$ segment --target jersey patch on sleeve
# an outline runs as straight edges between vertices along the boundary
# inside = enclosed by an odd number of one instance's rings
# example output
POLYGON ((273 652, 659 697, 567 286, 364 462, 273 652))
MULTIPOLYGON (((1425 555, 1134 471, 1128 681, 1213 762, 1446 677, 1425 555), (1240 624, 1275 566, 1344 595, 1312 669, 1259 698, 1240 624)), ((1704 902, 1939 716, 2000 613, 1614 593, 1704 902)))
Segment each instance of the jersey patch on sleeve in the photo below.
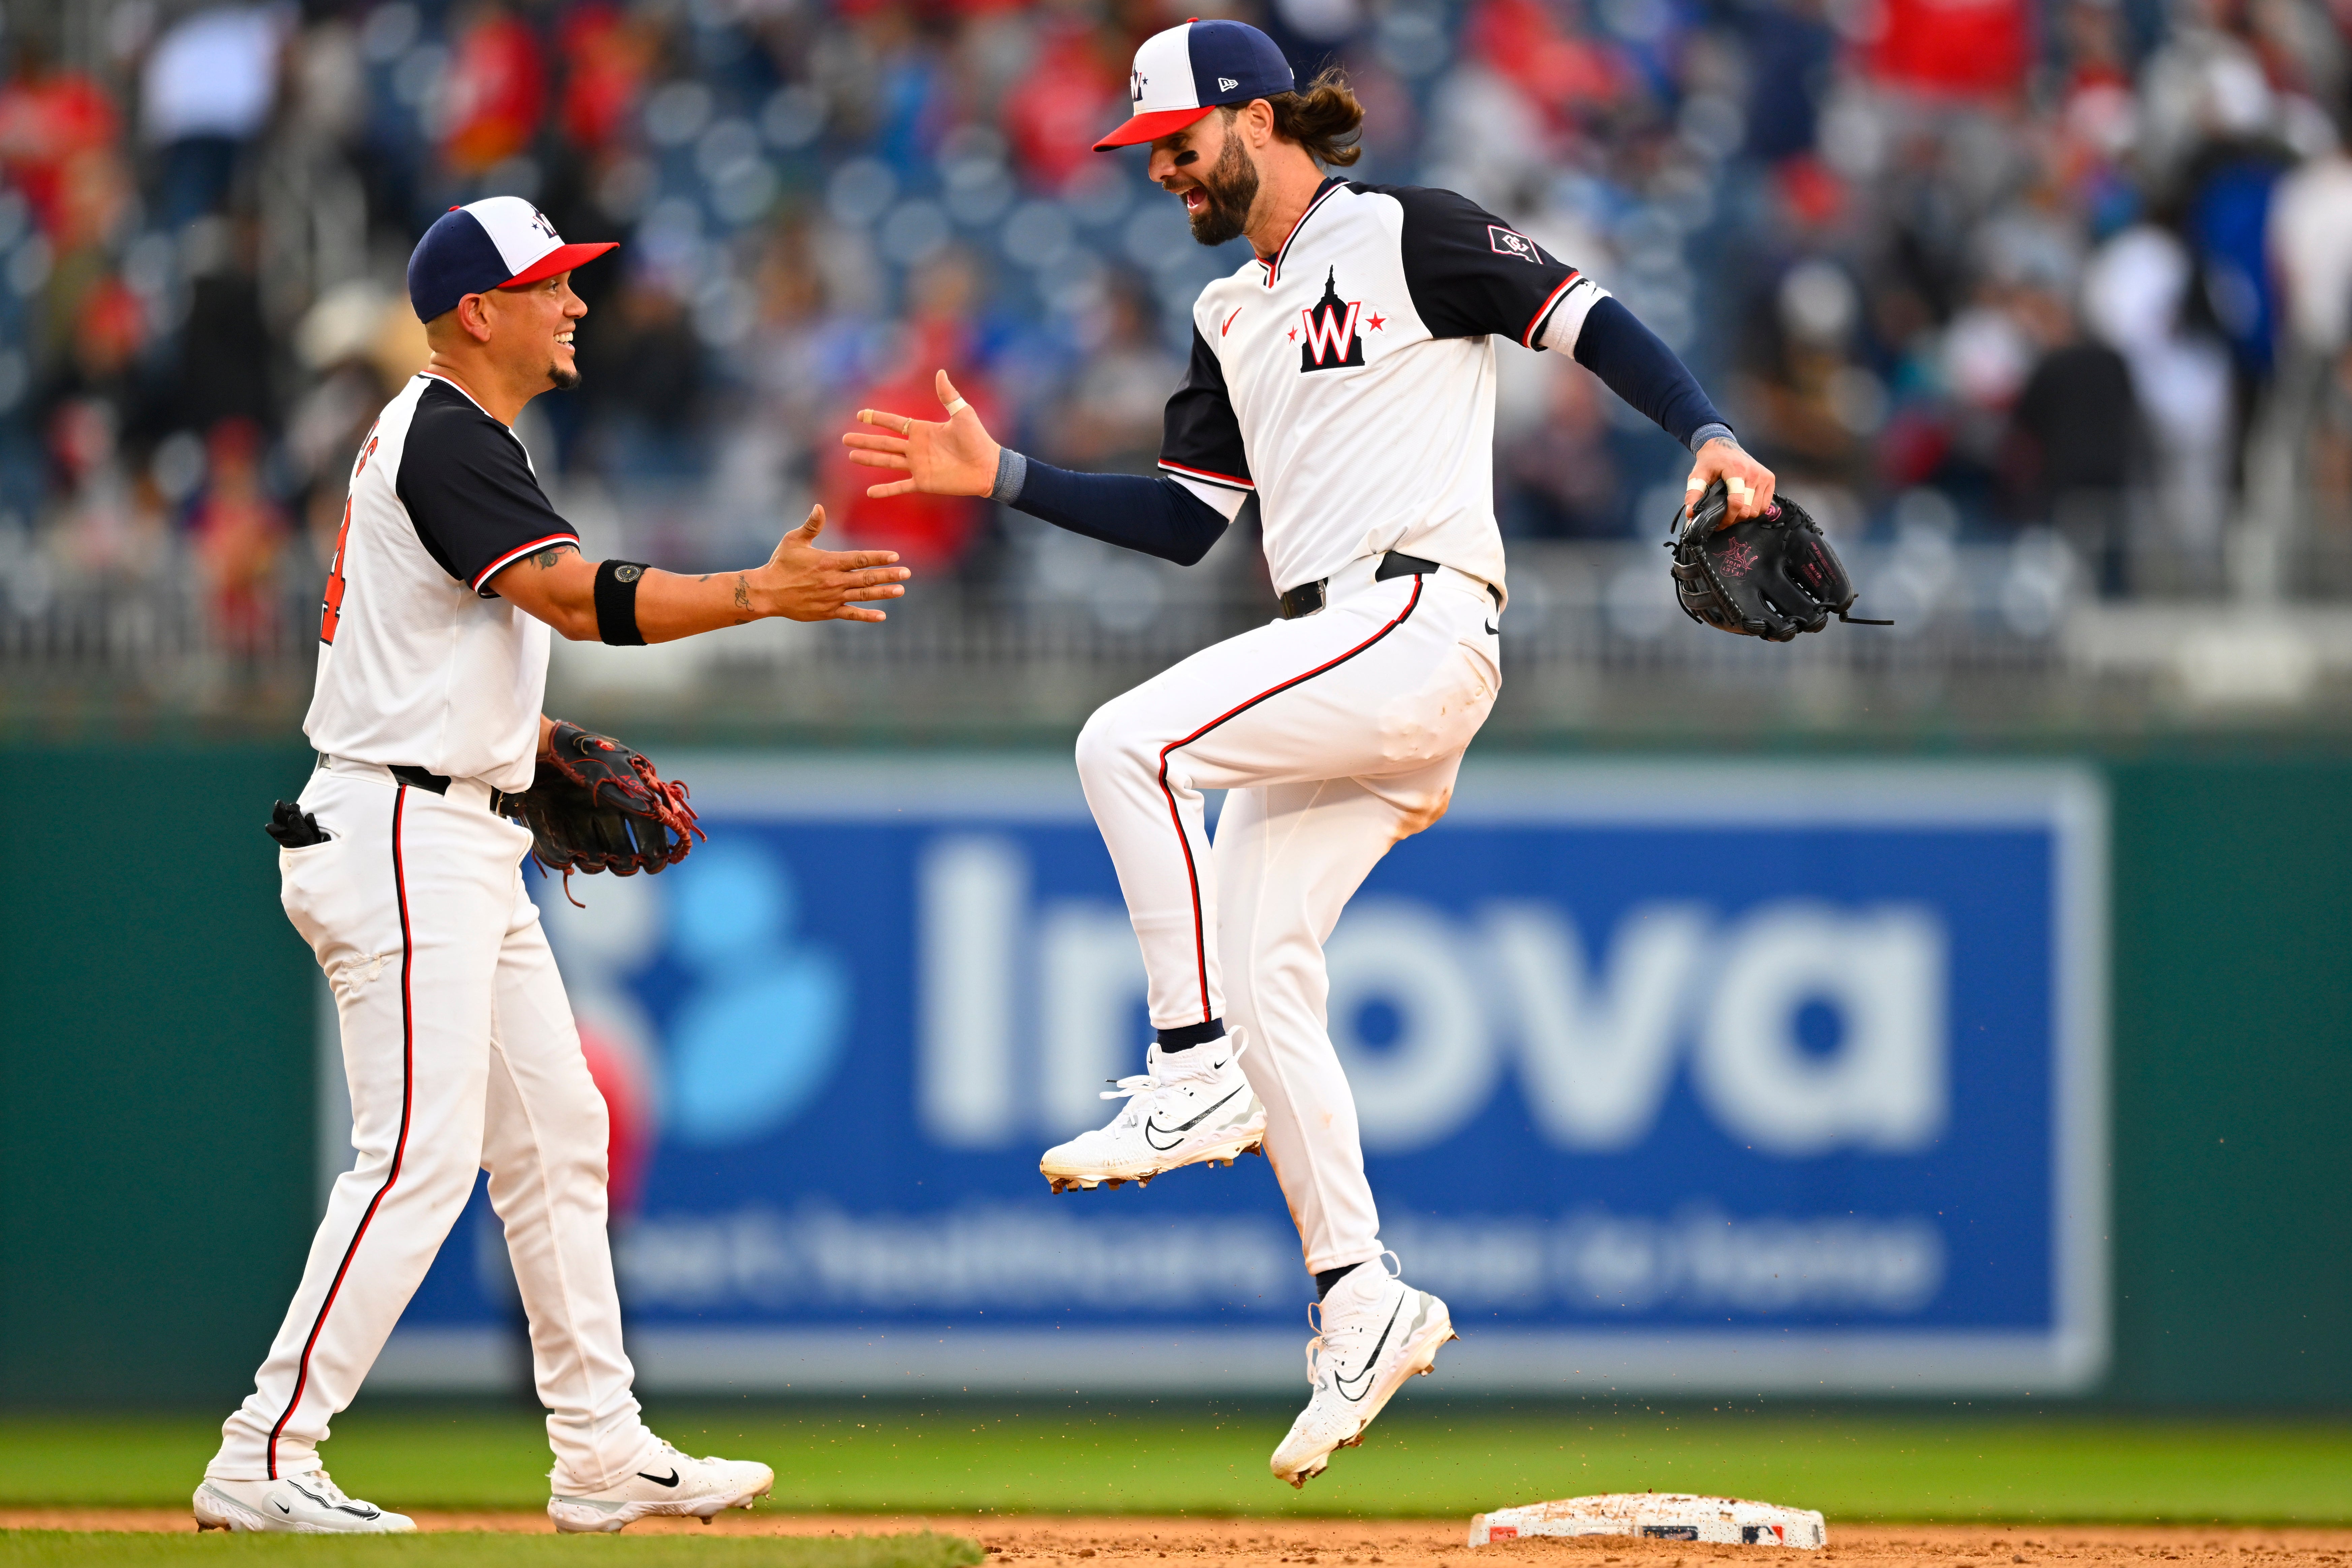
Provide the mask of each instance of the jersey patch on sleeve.
POLYGON ((1392 197, 1403 210, 1399 250, 1407 285, 1416 310, 1432 336, 1442 339, 1496 335, 1528 343, 1578 274, 1498 216, 1455 193, 1429 187, 1367 186, 1360 188, 1392 197))
POLYGON ((1490 247, 1496 254, 1517 258, 1539 267, 1544 264, 1545 258, 1539 247, 1525 236, 1499 225, 1489 224, 1487 227, 1490 247))

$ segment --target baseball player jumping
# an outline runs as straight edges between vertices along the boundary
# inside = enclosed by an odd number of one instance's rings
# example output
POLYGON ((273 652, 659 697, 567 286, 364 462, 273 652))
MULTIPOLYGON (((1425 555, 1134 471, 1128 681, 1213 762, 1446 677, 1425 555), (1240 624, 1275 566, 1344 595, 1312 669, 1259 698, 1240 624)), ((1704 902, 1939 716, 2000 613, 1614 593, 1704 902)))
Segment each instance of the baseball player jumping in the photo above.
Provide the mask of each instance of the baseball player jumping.
POLYGON ((768 1465, 685 1456, 647 1430, 634 1394, 606 1233, 607 1110, 585 1065, 566 994, 519 867, 533 835, 508 818, 509 796, 533 784, 534 761, 635 755, 541 714, 551 633, 624 645, 667 640, 761 618, 882 620, 859 603, 902 595, 894 553, 819 551, 822 510, 787 535, 764 566, 697 578, 582 557, 577 532, 549 505, 511 423, 535 395, 578 383, 572 334, 587 310, 570 286, 571 268, 613 247, 567 244, 527 201, 499 196, 448 212, 415 247, 407 279, 433 357, 383 410, 357 457, 322 606, 316 691, 303 727, 321 758, 297 804, 277 813, 284 908, 328 975, 339 1013, 358 1161, 336 1184, 282 1326, 193 1500, 199 1527, 313 1532, 409 1531, 412 1521, 341 1493, 320 1464, 331 1418, 349 1405, 485 1169, 520 1286, 553 1458, 549 1510, 559 1531, 615 1531, 647 1514, 709 1516, 767 1493, 774 1479, 768 1465))
POLYGON ((1151 37, 1134 58, 1132 117, 1097 148, 1150 143, 1149 176, 1181 201, 1202 244, 1248 237, 1255 256, 1204 289, 1194 308, 1190 371, 1167 405, 1159 479, 1070 473, 1000 447, 940 373, 941 422, 867 409, 845 440, 856 463, 905 475, 867 493, 985 495, 1079 533, 1192 564, 1255 493, 1281 618, 1193 656, 1095 712, 1077 742, 1076 762, 1144 953, 1155 1039, 1111 1123, 1046 1152, 1040 1169, 1057 1190, 1138 1180, 1264 1145, 1295 1217, 1320 1300, 1307 1356, 1312 1397, 1271 1458, 1276 1476, 1300 1486, 1360 1436, 1407 1376, 1427 1371, 1454 1330, 1444 1303, 1389 1274, 1349 1089, 1327 1032, 1324 944, 1349 899, 1391 845, 1444 814, 1463 753, 1497 697, 1506 562, 1491 501, 1496 338, 1568 353, 1693 451, 1692 494, 1723 478, 1740 518, 1771 502, 1774 477, 1744 451, 1679 359, 1606 291, 1460 195, 1326 176, 1354 161, 1362 110, 1336 70, 1299 91, 1281 52, 1265 34, 1236 21, 1192 21, 1151 37), (1203 829, 1202 791, 1229 790, 1213 847, 1203 829))

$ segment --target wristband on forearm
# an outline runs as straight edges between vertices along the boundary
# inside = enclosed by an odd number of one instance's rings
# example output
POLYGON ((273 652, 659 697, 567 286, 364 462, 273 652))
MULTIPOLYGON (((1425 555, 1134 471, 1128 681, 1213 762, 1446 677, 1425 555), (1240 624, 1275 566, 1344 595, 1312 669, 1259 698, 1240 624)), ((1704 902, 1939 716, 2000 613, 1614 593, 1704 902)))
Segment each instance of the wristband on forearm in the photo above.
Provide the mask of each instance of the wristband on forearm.
POLYGON ((990 492, 990 499, 1004 504, 1012 504, 1017 501, 1024 487, 1027 476, 1028 461, 1024 455, 1010 448, 1000 447, 1000 456, 995 479, 990 492))
POLYGON ((635 609, 636 595, 646 567, 642 563, 606 560, 599 564, 594 581, 593 598, 600 640, 606 644, 619 646, 642 646, 646 642, 638 626, 635 609))

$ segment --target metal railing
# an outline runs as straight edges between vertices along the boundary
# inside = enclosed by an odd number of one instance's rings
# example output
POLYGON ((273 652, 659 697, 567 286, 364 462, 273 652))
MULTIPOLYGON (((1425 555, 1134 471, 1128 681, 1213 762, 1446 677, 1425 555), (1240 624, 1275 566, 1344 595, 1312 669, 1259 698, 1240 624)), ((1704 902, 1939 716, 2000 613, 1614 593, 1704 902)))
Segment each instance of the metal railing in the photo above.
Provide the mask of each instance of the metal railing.
MULTIPOLYGON (((2255 721, 2352 731, 2352 601, 2249 605, 2219 599, 2102 600, 2085 563, 2053 534, 2027 534, 2008 544, 1963 544, 1925 534, 1846 550, 1866 613, 1895 619, 1892 628, 1838 626, 1783 646, 1716 635, 1688 622, 1675 601, 1655 544, 1521 542, 1511 547, 1511 606, 1500 620, 1506 682, 1489 734, 1531 739, 1587 731, 1660 736, 1957 728, 1999 733, 2255 721)), ((1019 561, 993 584, 929 580, 880 626, 765 624, 649 649, 558 644, 550 703, 613 723, 716 735, 982 740, 1074 731, 1096 704, 1196 650, 1268 618, 1270 593, 1240 558, 1190 572, 1107 550, 1050 571, 1019 561)), ((189 573, 169 570, 142 580, 79 580, 26 571, 0 570, 0 687, 8 713, 102 715, 117 708, 292 729, 307 699, 316 656, 317 591, 307 561, 289 565, 263 614, 226 617, 189 573)))

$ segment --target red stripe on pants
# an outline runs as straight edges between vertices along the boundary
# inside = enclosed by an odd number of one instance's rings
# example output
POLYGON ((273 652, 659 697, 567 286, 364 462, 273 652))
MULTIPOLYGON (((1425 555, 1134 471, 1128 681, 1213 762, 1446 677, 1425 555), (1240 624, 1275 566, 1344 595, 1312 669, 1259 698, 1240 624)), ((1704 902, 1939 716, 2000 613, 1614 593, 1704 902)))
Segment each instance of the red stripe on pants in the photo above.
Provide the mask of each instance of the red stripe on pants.
POLYGON ((298 1407, 306 1387, 310 1356, 358 1248, 376 1211, 400 1175, 412 1110, 414 1062, 413 950, 402 853, 402 826, 408 785, 396 788, 391 837, 393 866, 402 938, 402 997, 404 1053, 403 1107, 398 1135, 387 1176, 365 1210, 342 1258, 305 1343, 298 1367, 298 1375, 291 1399, 270 1430, 268 1455, 268 1478, 278 1479, 277 1447, 279 1436, 298 1407))
POLYGON ((1202 1002, 1202 1021, 1207 1023, 1213 1017, 1206 980, 1204 922, 1202 910, 1197 868, 1168 776, 1169 753, 1197 741, 1229 721, 1262 702, 1347 662, 1377 644, 1411 616, 1422 593, 1423 577, 1416 574, 1408 603, 1397 616, 1360 644, 1307 671, 1276 685, 1242 702, 1186 736, 1160 749, 1157 779, 1169 808, 1187 868, 1195 926, 1196 952, 1202 1002))

